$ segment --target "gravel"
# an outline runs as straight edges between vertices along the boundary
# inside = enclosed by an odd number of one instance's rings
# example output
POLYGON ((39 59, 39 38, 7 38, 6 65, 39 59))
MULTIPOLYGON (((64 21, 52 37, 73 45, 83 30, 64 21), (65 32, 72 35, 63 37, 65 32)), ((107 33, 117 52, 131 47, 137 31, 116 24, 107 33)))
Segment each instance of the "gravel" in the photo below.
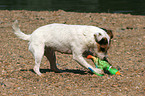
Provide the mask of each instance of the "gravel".
MULTIPOLYGON (((0 50, 0 64, 1 68, 0 79, 0 87, 1 89, 0 94, 4 96, 22 96, 20 95, 29 96, 82 96, 118 96, 145 96, 145 34, 145 16, 134 15, 126 14, 121 14, 99 13, 86 13, 66 12, 62 10, 54 11, 37 11, 15 10, 10 11, 6 10, 0 10, 0 50), (112 41, 111 47, 108 52, 109 58, 110 63, 121 72, 122 76, 114 75, 110 75, 106 74, 102 77, 96 76, 85 69, 78 64, 72 59, 72 55, 67 54, 63 54, 56 52, 57 58, 57 67, 63 71, 63 73, 55 73, 49 69, 50 65, 45 56, 41 64, 41 71, 44 75, 44 77, 40 77, 36 75, 33 71, 34 61, 32 54, 28 50, 28 42, 21 40, 15 36, 11 27, 12 23, 17 19, 19 22, 19 24, 22 31, 27 34, 31 34, 35 29, 43 25, 53 23, 76 24, 87 25, 91 25, 110 29, 114 32, 114 37, 112 41)), ((86 60, 91 64, 92 64, 91 60, 86 60)))

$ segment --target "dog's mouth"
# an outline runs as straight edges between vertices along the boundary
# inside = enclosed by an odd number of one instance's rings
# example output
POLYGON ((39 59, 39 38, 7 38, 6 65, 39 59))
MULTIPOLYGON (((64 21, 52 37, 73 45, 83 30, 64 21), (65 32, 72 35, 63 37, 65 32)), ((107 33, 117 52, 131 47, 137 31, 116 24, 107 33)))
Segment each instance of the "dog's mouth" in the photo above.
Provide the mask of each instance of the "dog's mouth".
POLYGON ((109 63, 107 58, 105 57, 104 56, 103 60, 109 63))
POLYGON ((98 56, 98 54, 96 54, 90 51, 86 51, 83 53, 83 57, 88 57, 86 56, 90 55, 100 58, 100 59, 105 61, 109 63, 107 57, 106 55, 106 57, 102 56, 98 56))
POLYGON ((93 56, 97 57, 102 60, 105 61, 111 65, 109 62, 108 58, 107 57, 109 56, 105 55, 100 55, 99 53, 99 55, 94 53, 93 56))

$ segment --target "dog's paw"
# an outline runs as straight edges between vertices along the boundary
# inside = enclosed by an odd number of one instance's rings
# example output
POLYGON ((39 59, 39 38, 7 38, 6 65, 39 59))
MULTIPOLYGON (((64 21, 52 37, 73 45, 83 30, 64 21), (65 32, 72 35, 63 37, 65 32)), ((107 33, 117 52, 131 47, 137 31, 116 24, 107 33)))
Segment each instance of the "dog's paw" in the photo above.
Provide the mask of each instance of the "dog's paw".
POLYGON ((99 74, 104 74, 104 71, 100 69, 96 68, 95 69, 94 71, 99 74))
POLYGON ((51 68, 51 70, 52 70, 56 73, 61 73, 63 72, 59 69, 58 68, 54 69, 51 68))

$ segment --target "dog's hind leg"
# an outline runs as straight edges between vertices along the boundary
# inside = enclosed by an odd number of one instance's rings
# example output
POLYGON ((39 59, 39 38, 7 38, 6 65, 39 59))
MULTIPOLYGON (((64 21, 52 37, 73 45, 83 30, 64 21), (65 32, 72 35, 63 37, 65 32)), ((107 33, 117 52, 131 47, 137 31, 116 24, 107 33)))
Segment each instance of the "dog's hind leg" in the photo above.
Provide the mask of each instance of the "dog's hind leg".
POLYGON ((56 64, 56 60, 55 51, 53 49, 45 47, 45 51, 44 55, 46 56, 50 63, 50 66, 51 70, 55 71, 56 72, 62 72, 57 68, 56 64))
POLYGON ((40 76, 43 74, 41 73, 39 68, 40 66, 40 64, 44 54, 44 44, 30 44, 29 49, 32 53, 34 57, 35 61, 35 65, 33 69, 35 73, 39 75, 40 76))

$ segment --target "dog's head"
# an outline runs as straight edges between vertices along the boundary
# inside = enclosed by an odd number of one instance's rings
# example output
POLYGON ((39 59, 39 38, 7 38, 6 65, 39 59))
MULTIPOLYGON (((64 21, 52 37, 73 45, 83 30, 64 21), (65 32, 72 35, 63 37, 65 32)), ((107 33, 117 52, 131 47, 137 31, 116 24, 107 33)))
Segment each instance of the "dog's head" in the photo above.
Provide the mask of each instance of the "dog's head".
POLYGON ((108 30, 103 28, 101 28, 100 33, 99 31, 96 35, 95 33, 94 36, 97 46, 97 52, 95 52, 96 54, 94 55, 97 55, 100 59, 107 60, 106 57, 107 59, 107 50, 109 49, 111 42, 112 37, 113 39, 113 35, 112 30, 108 30))

